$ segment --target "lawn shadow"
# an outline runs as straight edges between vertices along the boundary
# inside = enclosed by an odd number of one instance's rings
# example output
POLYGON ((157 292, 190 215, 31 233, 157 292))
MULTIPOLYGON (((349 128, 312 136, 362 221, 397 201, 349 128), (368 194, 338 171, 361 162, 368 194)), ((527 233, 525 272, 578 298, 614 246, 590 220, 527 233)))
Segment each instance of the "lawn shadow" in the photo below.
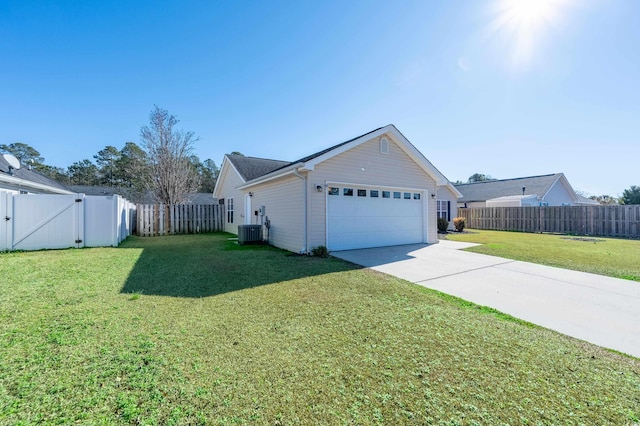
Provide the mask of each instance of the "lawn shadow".
POLYGON ((274 283, 318 275, 351 270, 361 267, 332 257, 324 259, 297 255, 266 245, 250 245, 240 246, 232 239, 233 235, 224 233, 213 234, 181 235, 158 237, 132 237, 123 242, 121 248, 143 249, 141 254, 122 288, 121 293, 196 298, 211 296, 274 283))

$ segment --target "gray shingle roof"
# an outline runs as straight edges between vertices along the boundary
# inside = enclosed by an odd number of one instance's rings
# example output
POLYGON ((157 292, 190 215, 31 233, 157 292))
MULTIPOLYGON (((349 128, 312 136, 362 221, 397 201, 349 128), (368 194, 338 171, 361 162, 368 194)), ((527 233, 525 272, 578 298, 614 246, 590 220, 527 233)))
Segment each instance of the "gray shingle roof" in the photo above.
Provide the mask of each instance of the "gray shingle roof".
POLYGON ((536 195, 541 198, 546 194, 551 187, 562 175, 562 173, 553 174, 491 181, 487 181, 464 184, 457 184, 453 185, 463 194, 463 197, 458 199, 458 202, 473 202, 484 201, 495 198, 514 195, 523 195, 522 188, 525 187, 524 195, 536 195))
MULTIPOLYGON (((53 180, 34 170, 31 170, 27 167, 22 167, 17 170, 13 170, 13 177, 38 184, 44 185, 63 190, 71 191, 68 187, 54 180, 53 180)), ((9 175, 9 165, 2 155, 0 155, 0 173, 2 174, 9 175)))
POLYGON ((381 127, 364 134, 338 144, 292 162, 286 161, 266 159, 254 157, 247 157, 242 155, 228 154, 227 156, 232 163, 241 175, 247 182, 265 175, 269 173, 289 167, 295 164, 307 162, 362 137, 382 129, 381 127))
POLYGON ((228 158, 245 181, 249 181, 269 173, 289 164, 291 163, 287 161, 275 160, 254 157, 250 157, 234 154, 227 154, 228 158))

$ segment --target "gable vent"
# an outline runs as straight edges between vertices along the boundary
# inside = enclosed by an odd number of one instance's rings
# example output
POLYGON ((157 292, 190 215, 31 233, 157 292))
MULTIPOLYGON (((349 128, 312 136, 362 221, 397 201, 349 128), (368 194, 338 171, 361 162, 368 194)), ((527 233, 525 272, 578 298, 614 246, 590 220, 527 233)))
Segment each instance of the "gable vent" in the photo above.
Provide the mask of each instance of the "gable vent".
POLYGON ((387 138, 381 138, 380 141, 380 153, 383 154, 388 154, 389 152, 389 142, 387 138))

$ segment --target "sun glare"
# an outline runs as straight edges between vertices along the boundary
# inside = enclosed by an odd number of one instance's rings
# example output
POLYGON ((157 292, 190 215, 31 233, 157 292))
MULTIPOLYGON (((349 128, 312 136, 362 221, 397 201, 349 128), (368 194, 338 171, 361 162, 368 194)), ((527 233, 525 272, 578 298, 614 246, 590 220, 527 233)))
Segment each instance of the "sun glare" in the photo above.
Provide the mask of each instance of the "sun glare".
POLYGON ((496 16, 491 25, 490 29, 492 33, 500 33, 505 37, 505 41, 510 45, 511 55, 513 64, 518 67, 526 66, 533 58, 535 52, 540 46, 544 39, 550 36, 550 30, 557 26, 570 0, 497 0, 496 7, 496 16))

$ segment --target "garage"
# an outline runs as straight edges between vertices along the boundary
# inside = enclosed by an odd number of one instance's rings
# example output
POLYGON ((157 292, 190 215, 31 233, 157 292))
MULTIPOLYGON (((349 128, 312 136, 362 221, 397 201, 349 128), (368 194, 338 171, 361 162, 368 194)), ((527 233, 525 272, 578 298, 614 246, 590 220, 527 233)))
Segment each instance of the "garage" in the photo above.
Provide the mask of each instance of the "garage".
POLYGON ((424 241, 424 231, 423 192, 418 190, 342 184, 327 186, 327 243, 328 249, 334 251, 407 244, 420 243, 424 241))

